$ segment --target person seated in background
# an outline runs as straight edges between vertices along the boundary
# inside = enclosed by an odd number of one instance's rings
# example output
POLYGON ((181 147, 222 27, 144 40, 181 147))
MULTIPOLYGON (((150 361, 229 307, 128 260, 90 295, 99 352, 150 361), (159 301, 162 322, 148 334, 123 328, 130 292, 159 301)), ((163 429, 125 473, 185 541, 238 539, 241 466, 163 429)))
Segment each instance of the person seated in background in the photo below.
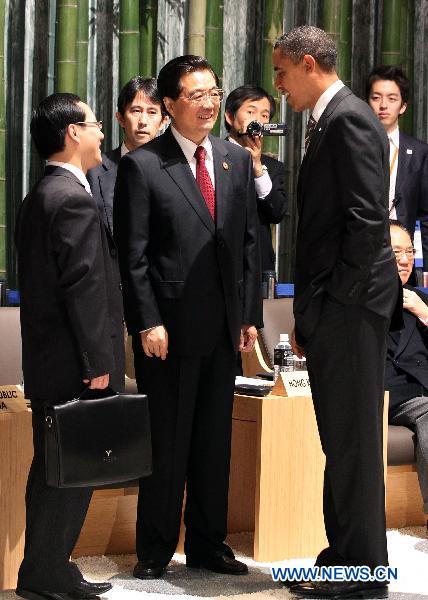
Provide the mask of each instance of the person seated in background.
POLYGON ((275 112, 275 102, 273 97, 262 88, 251 85, 244 85, 235 89, 228 95, 225 105, 225 126, 229 134, 226 140, 240 145, 248 150, 252 156, 254 179, 257 197, 257 209, 260 228, 261 271, 275 271, 275 255, 272 243, 271 225, 280 223, 285 214, 287 207, 287 201, 284 186, 284 164, 262 153, 263 137, 255 137, 245 134, 248 124, 253 121, 257 121, 263 124, 269 123, 275 112))
POLYGON ((105 225, 113 235, 113 198, 118 166, 121 156, 145 144, 154 138, 167 121, 167 117, 157 91, 157 83, 155 78, 144 78, 138 75, 128 82, 122 89, 118 97, 116 118, 123 131, 124 142, 115 149, 102 154, 102 164, 88 172, 87 177, 94 197, 96 201, 105 225))
POLYGON ((396 258, 399 275, 403 286, 403 317, 404 327, 399 331, 388 333, 388 341, 385 386, 389 393, 389 424, 408 426, 415 434, 415 448, 417 472, 423 503, 423 511, 428 517, 428 295, 410 286, 408 282, 413 270, 414 250, 410 234, 405 227, 397 221, 390 221, 391 243, 396 258))

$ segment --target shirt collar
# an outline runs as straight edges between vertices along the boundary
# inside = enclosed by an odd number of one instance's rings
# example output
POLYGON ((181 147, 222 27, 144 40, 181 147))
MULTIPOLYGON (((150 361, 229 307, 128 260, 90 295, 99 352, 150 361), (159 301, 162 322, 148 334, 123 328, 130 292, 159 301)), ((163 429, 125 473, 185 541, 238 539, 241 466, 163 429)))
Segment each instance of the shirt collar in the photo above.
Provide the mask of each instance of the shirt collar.
POLYGON ((312 115, 316 122, 318 122, 328 104, 337 93, 340 89, 344 87, 344 83, 340 80, 337 80, 327 88, 319 98, 316 103, 312 112, 312 115))
POLYGON ((47 166, 57 166, 67 170, 73 174, 82 184, 87 192, 92 195, 90 186, 88 181, 83 171, 74 165, 67 163, 56 161, 49 161, 49 159, 46 163, 47 166))
POLYGON ((122 157, 130 151, 127 147, 124 141, 123 141, 120 148, 121 156, 122 157))
MULTIPOLYGON (((199 146, 192 141, 182 135, 171 125, 171 131, 173 135, 180 147, 189 163, 193 160, 196 160, 194 156, 196 149, 199 146)), ((205 148, 207 155, 207 160, 213 160, 212 146, 208 136, 199 144, 199 145, 205 148)))
POLYGON ((390 132, 387 134, 390 141, 396 148, 399 148, 399 128, 398 126, 391 132, 390 132))

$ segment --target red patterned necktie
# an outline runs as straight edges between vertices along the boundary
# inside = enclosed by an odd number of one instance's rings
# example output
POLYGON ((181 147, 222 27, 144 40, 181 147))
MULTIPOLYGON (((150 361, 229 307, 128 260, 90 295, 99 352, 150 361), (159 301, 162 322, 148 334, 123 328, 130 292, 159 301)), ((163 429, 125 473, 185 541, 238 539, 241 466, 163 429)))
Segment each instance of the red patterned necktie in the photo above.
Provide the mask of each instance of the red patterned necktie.
POLYGON ((213 219, 215 219, 215 191, 212 184, 211 179, 205 164, 206 150, 203 146, 198 146, 195 152, 195 157, 197 162, 196 169, 196 181, 204 198, 209 211, 213 219))

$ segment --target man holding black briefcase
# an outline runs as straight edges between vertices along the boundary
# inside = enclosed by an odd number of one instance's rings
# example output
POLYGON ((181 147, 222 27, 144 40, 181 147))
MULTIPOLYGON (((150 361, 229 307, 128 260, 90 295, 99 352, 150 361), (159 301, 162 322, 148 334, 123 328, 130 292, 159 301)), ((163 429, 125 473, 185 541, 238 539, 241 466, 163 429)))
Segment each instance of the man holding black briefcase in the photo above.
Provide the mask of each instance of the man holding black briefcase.
POLYGON ((47 406, 67 401, 78 395, 86 383, 92 389, 103 390, 110 384, 117 392, 123 388, 124 372, 122 306, 119 277, 115 253, 109 250, 105 231, 85 176, 87 170, 101 163, 100 145, 103 138, 101 126, 88 106, 73 94, 54 94, 45 99, 34 112, 31 123, 31 133, 38 152, 47 162, 44 175, 23 202, 17 220, 16 237, 19 259, 19 284, 21 295, 21 323, 23 350, 23 368, 26 397, 30 398, 33 414, 34 459, 29 474, 26 497, 27 514, 25 551, 18 577, 17 595, 28 600, 66 600, 70 598, 95 598, 112 588, 110 583, 90 583, 84 580, 78 568, 68 560, 82 528, 92 492, 91 488, 59 488, 47 486, 45 468, 45 410, 47 406))

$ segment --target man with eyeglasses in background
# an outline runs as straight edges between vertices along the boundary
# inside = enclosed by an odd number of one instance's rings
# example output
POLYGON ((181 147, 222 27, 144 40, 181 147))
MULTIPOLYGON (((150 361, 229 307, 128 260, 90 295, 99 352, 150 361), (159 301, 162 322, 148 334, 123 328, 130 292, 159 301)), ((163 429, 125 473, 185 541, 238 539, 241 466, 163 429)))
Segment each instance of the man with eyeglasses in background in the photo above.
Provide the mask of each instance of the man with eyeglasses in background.
POLYGON ((386 368, 385 388, 389 391, 389 424, 408 426, 415 434, 415 450, 417 471, 423 503, 423 510, 428 520, 428 295, 407 284, 412 273, 414 258, 414 250, 410 233, 397 221, 391 220, 390 224, 391 244, 396 258, 399 275, 403 286, 403 327, 400 331, 389 332, 386 368))
POLYGON ((399 127, 399 119, 405 112, 408 106, 410 91, 410 82, 401 68, 395 65, 380 65, 372 70, 367 80, 366 87, 366 95, 368 103, 384 127, 388 137, 390 150, 389 160, 390 164, 389 215, 391 219, 396 219, 406 227, 413 241, 416 219, 420 219, 424 278, 424 285, 428 285, 428 144, 406 134, 399 127))
POLYGON ((93 194, 104 222, 109 232, 113 235, 113 199, 118 165, 122 156, 148 142, 154 138, 168 120, 157 91, 156 78, 145 79, 138 75, 127 82, 118 96, 116 118, 123 131, 123 141, 120 146, 108 152, 102 154, 102 164, 88 171, 87 177, 93 194))
POLYGON ((149 395, 153 450, 153 475, 141 481, 137 517, 137 562, 133 576, 144 579, 162 577, 178 543, 184 489, 186 483, 185 540, 186 566, 234 575, 247 574, 247 565, 235 559, 233 551, 226 545, 229 468, 236 354, 238 350, 251 351, 262 322, 261 282, 256 199, 251 155, 242 148, 209 135, 217 119, 223 94, 213 69, 203 57, 188 55, 174 58, 162 68, 158 78, 158 92, 171 119, 171 125, 164 134, 122 158, 119 166, 114 201, 114 229, 119 251, 127 329, 132 334, 138 390, 149 395))

